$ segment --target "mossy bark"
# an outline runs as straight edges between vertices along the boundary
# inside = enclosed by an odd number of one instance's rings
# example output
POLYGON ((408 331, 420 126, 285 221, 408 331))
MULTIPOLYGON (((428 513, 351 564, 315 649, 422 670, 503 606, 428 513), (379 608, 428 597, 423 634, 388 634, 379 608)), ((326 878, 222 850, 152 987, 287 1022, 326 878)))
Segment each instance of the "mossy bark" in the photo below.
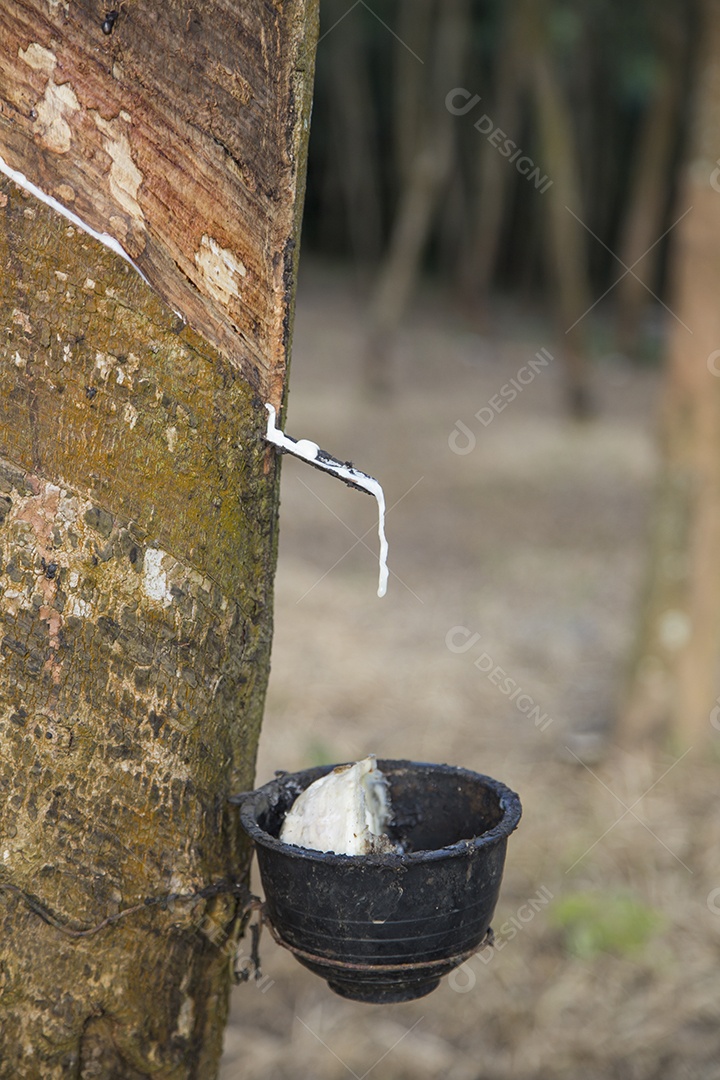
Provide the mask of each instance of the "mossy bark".
MULTIPOLYGON (((217 1072, 242 901, 234 894, 146 905, 167 895, 189 896, 218 881, 246 881, 250 857, 226 800, 231 791, 251 787, 269 663, 279 475, 273 451, 263 442, 266 399, 279 404, 285 387, 316 16, 313 0, 282 5, 253 2, 223 27, 224 51, 213 68, 207 53, 228 6, 212 0, 163 4, 169 28, 188 27, 196 57, 204 27, 206 59, 176 110, 183 122, 195 110, 182 152, 191 167, 194 153, 206 190, 183 244, 199 253, 195 283, 171 242, 173 229, 190 221, 193 195, 167 171, 165 191, 150 188, 147 169, 131 198, 114 165, 141 144, 115 132, 103 158, 84 132, 97 55, 110 73, 114 106, 98 102, 92 129, 105 138, 113 107, 123 107, 123 80, 111 68, 131 60, 154 13, 133 3, 119 4, 122 58, 109 59, 94 6, 58 3, 5 3, 0 21, 34 30, 30 38, 2 36, 0 154, 34 183, 76 209, 97 231, 118 235, 120 217, 140 211, 121 237, 154 288, 120 258, 48 207, 0 176, 0 990, 0 1079, 161 1078, 210 1080, 217 1072), (215 120, 203 78, 211 69, 230 92, 242 84, 255 106, 215 120), (220 208, 237 183, 246 188, 236 221, 207 221, 215 177, 220 208), (20 49, 46 84, 18 90, 10 75, 20 49), (77 110, 57 111, 65 100, 71 70, 77 110), (72 936, 137 907, 93 934, 72 936), (63 149, 61 119, 69 128, 69 146, 63 149), (233 146, 212 158, 220 139, 233 146), (232 276, 213 276, 221 263, 232 276)), ((159 51, 132 92, 132 115, 143 113, 142 145, 152 146, 151 109, 163 110, 152 94, 170 65, 159 51)), ((158 122, 156 156, 162 161, 168 131, 158 122)))

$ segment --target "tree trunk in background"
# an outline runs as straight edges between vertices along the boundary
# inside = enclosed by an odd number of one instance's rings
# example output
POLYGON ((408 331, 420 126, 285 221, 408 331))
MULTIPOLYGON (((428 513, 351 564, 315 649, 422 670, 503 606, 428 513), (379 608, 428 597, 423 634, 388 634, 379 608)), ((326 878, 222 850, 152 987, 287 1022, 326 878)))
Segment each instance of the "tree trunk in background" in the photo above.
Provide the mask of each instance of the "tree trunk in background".
POLYGON ((423 89, 427 68, 418 58, 426 62, 431 50, 434 0, 399 0, 397 39, 394 51, 393 88, 393 130, 396 165, 395 171, 401 185, 407 184, 411 173, 425 114, 423 89))
MULTIPOLYGON (((635 356, 638 352, 642 316, 652 298, 643 281, 655 292, 658 265, 662 247, 658 242, 663 231, 663 222, 668 200, 668 181, 677 134, 677 122, 683 83, 683 70, 686 47, 686 28, 678 12, 658 10, 653 12, 650 19, 656 37, 659 69, 653 98, 648 106, 639 137, 620 253, 624 265, 635 269, 625 275, 617 286, 618 318, 618 347, 627 356, 635 356)), ((618 262, 618 276, 623 269, 618 262)))
MULTIPOLYGON (((554 183, 543 195, 547 202, 548 271, 555 285, 554 303, 562 344, 568 407, 572 416, 582 419, 594 412, 590 387, 585 332, 582 320, 592 303, 588 274, 586 232, 573 213, 584 222, 576 148, 570 111, 557 78, 547 39, 547 25, 537 25, 535 34, 536 52, 532 60, 532 73, 543 170, 554 183)), ((534 13, 537 18, 543 14, 542 8, 534 13)))
POLYGON ((720 557, 720 311, 717 300, 720 289, 720 170, 717 163, 717 118, 720 107, 720 0, 704 0, 703 58, 701 63, 691 150, 677 209, 678 214, 693 207, 677 228, 672 308, 687 326, 672 321, 668 364, 662 414, 663 463, 647 589, 638 643, 620 730, 621 738, 635 742, 668 729, 686 744, 705 740, 720 729, 720 557))
MULTIPOLYGON (((464 302, 468 307, 486 309, 493 275, 496 267, 506 202, 516 175, 506 158, 478 134, 477 139, 477 182, 471 227, 461 246, 459 283, 464 302)), ((504 8, 503 36, 495 63, 495 92, 490 114, 496 127, 500 127, 517 144, 520 138, 521 100, 525 90, 528 36, 527 18, 528 8, 527 3, 517 2, 504 8)))
POLYGON ((351 17, 344 17, 332 30, 332 46, 330 52, 332 87, 331 99, 334 116, 334 143, 339 161, 338 174, 342 184, 350 249, 358 267, 365 270, 379 260, 382 244, 382 229, 378 145, 371 84, 367 67, 368 51, 351 17))
POLYGON ((104 7, 87 1, 4 0, 0 13, 0 156, 96 230, 117 240, 150 281, 149 285, 118 255, 4 177, 0 177, 0 787, 0 1076, 4 1080, 210 1078, 216 1075, 242 903, 235 894, 149 906, 143 902, 173 894, 188 896, 218 881, 246 882, 250 855, 225 800, 231 791, 251 787, 268 668, 278 492, 275 456, 264 444, 265 400, 280 405, 285 385, 316 25, 315 0, 290 0, 279 8, 253 0, 238 6, 226 0, 170 0, 162 5, 121 4, 111 34, 103 34, 104 7))
POLYGON ((455 287, 458 274, 458 264, 469 222, 471 218, 471 205, 465 177, 462 170, 457 165, 451 169, 444 196, 441 200, 437 217, 437 234, 433 253, 434 272, 448 289, 448 295, 454 307, 457 296, 458 307, 462 307, 462 300, 455 287))
POLYGON ((420 264, 439 199, 453 163, 453 117, 445 107, 445 97, 462 76, 462 62, 468 39, 470 10, 467 0, 444 0, 437 13, 436 43, 429 89, 428 120, 421 131, 413 160, 396 214, 388 251, 380 270, 370 307, 364 362, 366 386, 372 394, 383 396, 393 388, 390 368, 396 333, 418 275, 420 264))

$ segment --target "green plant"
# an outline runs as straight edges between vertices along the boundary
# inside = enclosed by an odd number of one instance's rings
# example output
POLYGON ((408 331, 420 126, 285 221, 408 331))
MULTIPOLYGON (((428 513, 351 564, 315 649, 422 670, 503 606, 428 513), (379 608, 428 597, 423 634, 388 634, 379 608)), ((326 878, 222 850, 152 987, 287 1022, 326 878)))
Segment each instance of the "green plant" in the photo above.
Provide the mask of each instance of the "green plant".
POLYGON ((549 913, 550 922, 562 931, 565 947, 572 954, 585 959, 604 952, 626 955, 639 951, 664 925, 663 915, 634 896, 624 893, 574 892, 557 899, 549 913))

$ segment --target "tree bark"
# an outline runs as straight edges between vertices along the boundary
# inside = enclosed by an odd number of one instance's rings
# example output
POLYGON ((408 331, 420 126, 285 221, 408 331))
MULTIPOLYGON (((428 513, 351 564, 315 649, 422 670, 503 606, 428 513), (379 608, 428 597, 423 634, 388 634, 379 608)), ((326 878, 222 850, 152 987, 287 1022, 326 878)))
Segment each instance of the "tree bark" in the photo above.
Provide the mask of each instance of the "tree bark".
POLYGON ((126 0, 106 35, 107 11, 87 0, 6 0, 0 11, 0 156, 97 232, 115 238, 145 275, 147 283, 118 255, 5 177, 0 177, 0 864, 0 1078, 212 1079, 219 1065, 235 941, 240 931, 250 854, 226 805, 229 792, 251 787, 269 660, 279 478, 274 453, 264 445, 265 401, 281 406, 287 370, 317 16, 315 0, 231 4, 226 0, 174 0, 151 7, 126 0))
POLYGON ((720 283, 720 170, 717 163, 717 117, 720 106, 720 1, 705 0, 702 57, 691 148, 678 207, 679 213, 691 207, 677 229, 672 308, 684 325, 673 320, 662 412, 663 463, 646 595, 635 657, 620 726, 620 736, 631 743, 669 732, 685 742, 704 742, 720 729, 718 698, 720 687, 720 415, 720 316, 716 299, 720 283))

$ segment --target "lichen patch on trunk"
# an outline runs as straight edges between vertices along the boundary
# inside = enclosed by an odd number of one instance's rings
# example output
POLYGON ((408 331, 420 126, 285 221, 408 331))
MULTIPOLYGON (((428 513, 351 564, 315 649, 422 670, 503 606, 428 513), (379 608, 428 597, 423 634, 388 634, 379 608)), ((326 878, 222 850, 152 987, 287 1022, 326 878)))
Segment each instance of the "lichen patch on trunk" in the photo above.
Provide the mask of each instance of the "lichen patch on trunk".
POLYGON ((140 186, 143 181, 143 175, 133 159, 132 150, 126 129, 131 121, 130 115, 124 109, 116 120, 106 121, 98 112, 93 115, 98 129, 105 135, 103 146, 111 161, 109 176, 110 191, 119 206, 139 224, 144 225, 145 217, 137 198, 140 186))
POLYGON ((19 48, 18 56, 32 70, 44 76, 46 81, 42 95, 35 101, 33 130, 41 145, 53 153, 65 154, 69 151, 73 135, 72 128, 68 120, 71 115, 80 110, 80 104, 71 84, 64 82, 58 85, 53 78, 58 61, 55 53, 36 42, 31 42, 26 49, 19 48))
POLYGON ((31 42, 26 49, 19 48, 18 55, 31 69, 44 73, 49 79, 53 74, 57 64, 57 57, 52 51, 42 46, 36 42, 31 42))
POLYGON ((231 250, 224 248, 213 238, 203 234, 200 246, 194 258, 208 292, 224 306, 228 308, 233 298, 240 296, 240 281, 248 274, 245 265, 231 250))
POLYGON ((167 606, 172 603, 172 593, 169 588, 167 575, 162 566, 167 554, 159 549, 150 548, 145 553, 143 569, 143 585, 146 596, 167 606))
POLYGON ((36 104, 35 109, 37 116, 34 125, 34 130, 41 144, 49 151, 59 154, 66 154, 70 149, 73 133, 70 121, 72 114, 80 111, 80 105, 73 89, 69 84, 57 85, 51 78, 47 83, 43 96, 36 104))

